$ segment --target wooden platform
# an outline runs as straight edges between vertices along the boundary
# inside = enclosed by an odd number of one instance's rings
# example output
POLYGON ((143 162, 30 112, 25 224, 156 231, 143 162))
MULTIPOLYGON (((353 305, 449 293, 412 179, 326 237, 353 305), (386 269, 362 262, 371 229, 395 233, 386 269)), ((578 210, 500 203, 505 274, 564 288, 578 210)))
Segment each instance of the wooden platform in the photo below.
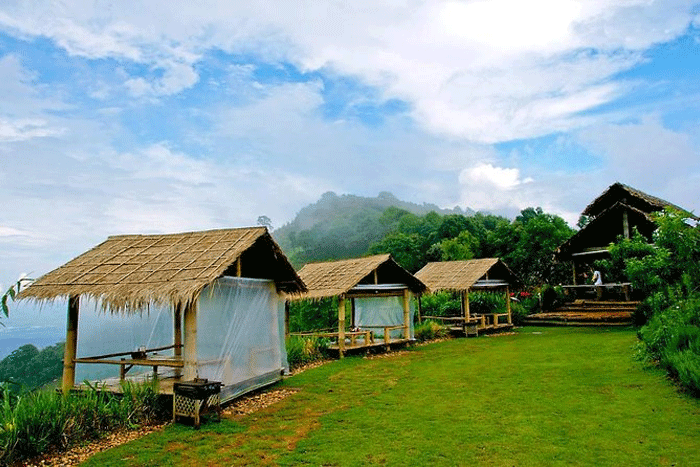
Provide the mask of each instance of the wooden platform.
POLYGON ((527 325, 557 325, 580 326, 630 326, 633 322, 633 316, 639 302, 627 301, 607 301, 585 300, 577 300, 562 306, 553 312, 539 313, 527 316, 523 323, 527 325))
POLYGON ((453 333, 468 336, 478 336, 478 335, 510 330, 513 326, 509 313, 499 313, 501 314, 491 313, 493 314, 475 315, 468 317, 452 316, 453 317, 425 316, 422 318, 428 320, 440 321, 445 329, 453 333), (500 322, 502 317, 508 322, 500 322))

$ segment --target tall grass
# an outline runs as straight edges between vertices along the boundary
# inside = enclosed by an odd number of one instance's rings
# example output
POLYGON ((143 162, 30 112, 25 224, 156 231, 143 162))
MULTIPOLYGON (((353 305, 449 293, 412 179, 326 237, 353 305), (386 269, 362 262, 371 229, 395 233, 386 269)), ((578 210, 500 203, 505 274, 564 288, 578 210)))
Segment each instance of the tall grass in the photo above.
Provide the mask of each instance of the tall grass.
POLYGON ((428 320, 416 325, 414 329, 414 337, 419 341, 423 342, 445 337, 449 334, 443 326, 436 322, 432 320, 428 320))
POLYGON ((287 358, 290 369, 294 369, 304 365, 310 363, 324 359, 327 355, 328 339, 321 338, 313 336, 297 336, 291 335, 286 340, 287 358))
POLYGON ((119 395, 101 391, 99 387, 91 387, 85 391, 64 396, 54 391, 40 390, 13 398, 8 395, 2 399, 0 409, 0 465, 40 455, 51 448, 62 449, 82 441, 98 438, 115 429, 136 427, 163 417, 167 412, 163 403, 159 401, 157 382, 138 384, 124 382, 122 386, 123 394, 119 395))

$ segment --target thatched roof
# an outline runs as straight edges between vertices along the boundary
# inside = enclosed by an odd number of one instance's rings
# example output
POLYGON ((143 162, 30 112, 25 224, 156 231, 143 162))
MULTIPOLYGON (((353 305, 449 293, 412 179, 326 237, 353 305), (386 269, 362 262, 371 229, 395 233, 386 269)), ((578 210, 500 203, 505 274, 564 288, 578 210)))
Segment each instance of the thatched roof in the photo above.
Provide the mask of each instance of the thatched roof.
POLYGON ((583 215, 595 217, 607 210, 615 204, 619 202, 635 208, 647 213, 663 210, 667 206, 683 212, 687 212, 686 210, 678 206, 660 198, 650 195, 630 186, 617 182, 609 187, 586 207, 582 213, 583 215))
POLYGON ((499 258, 484 258, 470 260, 456 261, 434 262, 429 263, 416 273, 416 277, 426 284, 431 292, 446 291, 453 291, 460 292, 467 291, 488 274, 489 279, 499 279, 512 285, 517 285, 521 282, 514 273, 499 258))
POLYGON ((650 241, 656 225, 648 213, 623 203, 619 202, 600 213, 555 250, 555 256, 558 260, 563 261, 571 259, 574 254, 589 251, 601 251, 606 250, 610 244, 616 242, 619 236, 624 235, 622 217, 623 211, 627 212, 630 229, 634 227, 650 241))
POLYGON ((61 297, 85 295, 101 301, 103 307, 113 312, 121 311, 134 312, 142 310, 152 302, 163 304, 182 304, 195 299, 204 287, 223 275, 236 275, 236 261, 241 258, 242 277, 275 279, 278 289, 290 293, 306 291, 305 287, 285 256, 264 227, 228 229, 158 235, 129 235, 111 236, 107 240, 55 270, 41 277, 19 295, 19 299, 51 300, 61 297))
POLYGON ((298 299, 315 299, 338 296, 350 292, 354 287, 364 284, 373 284, 375 270, 377 272, 378 284, 405 284, 413 293, 422 293, 426 288, 423 283, 395 262, 389 254, 383 254, 368 257, 317 263, 311 263, 306 265, 299 271, 299 275, 308 287, 308 292, 304 294, 295 294, 293 298, 298 299))

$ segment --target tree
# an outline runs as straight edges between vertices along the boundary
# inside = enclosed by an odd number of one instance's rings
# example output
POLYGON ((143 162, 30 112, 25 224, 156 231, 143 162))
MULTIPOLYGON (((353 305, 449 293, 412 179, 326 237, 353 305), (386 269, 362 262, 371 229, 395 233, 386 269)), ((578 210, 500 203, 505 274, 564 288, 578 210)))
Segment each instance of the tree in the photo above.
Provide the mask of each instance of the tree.
POLYGON ((261 226, 267 227, 268 230, 272 232, 273 228, 271 220, 268 216, 264 215, 262 215, 257 218, 257 224, 261 226))
POLYGON ((510 233, 504 226, 499 230, 500 236, 499 240, 503 249, 502 257, 505 261, 521 278, 526 285, 531 286, 559 282, 567 277, 569 269, 567 265, 555 263, 553 256, 555 249, 575 233, 561 217, 543 212, 541 208, 535 208, 531 207, 523 210, 510 227, 510 233))

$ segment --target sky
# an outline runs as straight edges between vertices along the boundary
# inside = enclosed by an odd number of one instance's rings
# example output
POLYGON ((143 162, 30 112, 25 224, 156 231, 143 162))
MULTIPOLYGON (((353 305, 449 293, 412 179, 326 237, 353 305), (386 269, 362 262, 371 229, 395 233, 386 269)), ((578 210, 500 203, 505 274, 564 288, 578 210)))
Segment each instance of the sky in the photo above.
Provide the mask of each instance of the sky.
POLYGON ((152 1, 147 2, 3 0, 0 4, 0 254, 0 284, 6 287, 24 273, 37 278, 114 234, 174 232, 255 225, 259 215, 267 215, 278 228, 327 191, 373 196, 385 190, 406 201, 482 210, 511 217, 527 206, 540 206, 574 224, 584 207, 616 180, 700 213, 700 3, 677 0, 591 0, 351 1, 152 1))

